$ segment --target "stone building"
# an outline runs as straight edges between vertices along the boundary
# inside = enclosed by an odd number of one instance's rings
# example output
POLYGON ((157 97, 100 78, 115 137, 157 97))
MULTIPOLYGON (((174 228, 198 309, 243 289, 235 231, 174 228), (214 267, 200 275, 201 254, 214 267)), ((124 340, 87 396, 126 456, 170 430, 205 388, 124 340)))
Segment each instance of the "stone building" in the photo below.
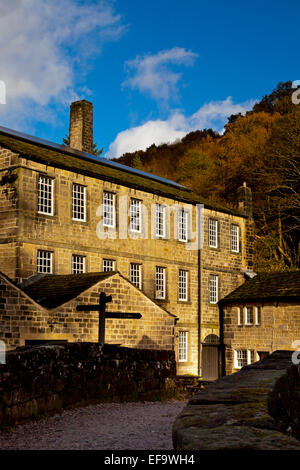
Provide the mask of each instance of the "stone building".
MULTIPOLYGON (((216 378, 219 373, 219 327, 218 300, 243 283, 244 271, 253 269, 253 225, 251 217, 251 190, 245 185, 239 189, 236 210, 226 208, 202 199, 187 188, 171 181, 92 155, 93 141, 93 105, 84 100, 72 104, 70 112, 70 148, 39 139, 0 127, 0 270, 19 289, 26 291, 36 281, 35 274, 45 275, 51 285, 56 276, 72 275, 74 283, 77 276, 91 273, 116 272, 153 302, 153 320, 165 335, 161 322, 172 323, 173 339, 171 345, 168 330, 166 339, 161 342, 151 336, 151 330, 144 334, 150 339, 141 346, 149 347, 155 343, 176 349, 177 373, 200 375, 207 379, 216 378), (158 307, 161 317, 158 321, 154 314, 158 307)), ((45 307, 51 317, 51 307, 45 305, 43 313, 29 315, 24 325, 20 312, 14 316, 0 303, 2 310, 0 338, 6 341, 9 347, 26 344, 30 341, 54 338, 54 332, 40 319, 45 315, 45 307)), ((79 332, 74 330, 71 318, 56 330, 61 340, 76 341, 96 340, 95 333, 86 328, 79 332)), ((121 322, 118 335, 107 334, 107 340, 126 346, 141 345, 139 334, 134 344, 128 335, 129 322, 121 322)), ((127 310, 136 311, 135 300, 129 296, 127 310)), ((56 294, 63 298, 64 285, 60 283, 56 294)), ((87 323, 92 314, 85 313, 87 323)), ((76 316, 78 324, 84 323, 76 316)), ((145 320, 140 319, 140 329, 145 320)))
POLYGON ((294 351, 300 349, 300 271, 290 271, 286 272, 274 272, 257 274, 231 293, 219 301, 221 325, 223 322, 221 342, 223 347, 223 374, 230 374, 237 371, 243 366, 262 359, 269 354, 277 350, 285 350, 294 351))

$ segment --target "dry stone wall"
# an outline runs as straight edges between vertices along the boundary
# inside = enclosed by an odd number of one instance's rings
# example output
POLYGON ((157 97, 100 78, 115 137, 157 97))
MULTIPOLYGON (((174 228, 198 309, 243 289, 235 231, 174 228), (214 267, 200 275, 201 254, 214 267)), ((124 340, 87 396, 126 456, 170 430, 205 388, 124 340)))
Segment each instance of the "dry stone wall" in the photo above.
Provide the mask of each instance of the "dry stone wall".
POLYGON ((62 345, 52 345, 36 347, 23 347, 7 353, 6 364, 0 364, 0 425, 8 425, 41 415, 57 412, 62 409, 95 402, 135 401, 146 399, 160 399, 173 391, 171 385, 176 373, 175 352, 124 348, 113 345, 100 346, 96 343, 70 343, 62 345))

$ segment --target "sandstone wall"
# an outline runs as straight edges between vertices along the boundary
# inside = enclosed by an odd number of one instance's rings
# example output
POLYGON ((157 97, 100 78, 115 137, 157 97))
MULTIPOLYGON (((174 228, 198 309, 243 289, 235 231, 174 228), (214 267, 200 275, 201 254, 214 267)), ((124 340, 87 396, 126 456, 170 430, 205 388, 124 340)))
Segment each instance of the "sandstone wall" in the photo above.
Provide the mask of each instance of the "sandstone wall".
POLYGON ((242 349, 254 351, 255 361, 259 360, 259 352, 266 352, 270 353, 276 350, 292 350, 296 349, 292 345, 294 341, 300 340, 300 305, 284 302, 265 303, 246 302, 248 303, 224 306, 224 334, 226 374, 230 374, 236 371, 234 361, 234 351, 242 349), (238 308, 244 308, 245 306, 260 307, 261 311, 261 320, 259 325, 255 324, 255 319, 252 325, 246 325, 244 320, 242 325, 238 325, 238 308))
POLYGON ((176 368, 174 352, 123 348, 117 346, 107 345, 102 347, 94 343, 69 343, 71 344, 45 346, 30 348, 21 348, 17 350, 8 352, 6 359, 6 365, 0 365, 0 425, 13 424, 22 420, 60 411, 62 409, 86 404, 97 401, 113 402, 118 401, 133 401, 147 399, 162 399, 171 391, 170 384, 176 373, 176 368))
POLYGON ((147 349, 155 349, 170 350, 174 349, 174 317, 162 309, 145 296, 136 288, 118 274, 96 284, 71 301, 51 310, 44 308, 32 300, 21 290, 0 276, 0 339, 6 343, 7 349, 25 345, 25 340, 60 340, 72 342, 98 341, 98 312, 76 312, 77 304, 97 304, 99 300, 99 293, 103 291, 108 295, 112 295, 113 302, 109 304, 108 311, 136 312, 141 314, 143 318, 136 320, 107 319, 105 341, 109 343, 119 344, 123 346, 147 349))
MULTIPOLYGON (((238 286, 243 280, 241 270, 247 267, 248 246, 246 224, 246 219, 206 208, 204 210, 204 243, 201 252, 201 305, 198 304, 198 249, 189 250, 186 243, 177 240, 174 235, 176 224, 174 210, 170 213, 167 239, 154 239, 154 217, 153 206, 157 202, 171 208, 185 207, 185 203, 152 193, 53 167, 22 158, 4 149, 0 151, 0 165, 4 168, 18 168, 18 217, 15 237, 3 238, 0 250, 0 270, 18 282, 36 273, 38 250, 50 250, 53 254, 53 274, 65 274, 71 272, 72 254, 86 256, 86 272, 95 272, 102 271, 103 258, 114 259, 115 269, 120 271, 125 277, 129 277, 130 263, 140 263, 142 267, 142 290, 152 299, 155 295, 155 266, 166 267, 166 298, 156 302, 179 318, 176 328, 175 339, 180 331, 188 331, 188 361, 178 363, 178 373, 183 374, 199 374, 198 356, 199 344, 210 334, 219 335, 219 322, 217 306, 208 302, 208 281, 210 274, 217 274, 219 278, 219 299, 238 286), (54 178, 54 216, 39 214, 37 210, 37 187, 39 173, 54 178), (103 190, 115 193, 116 199, 117 224, 115 229, 104 231, 105 237, 98 237, 101 218, 99 207, 102 203, 103 190), (145 209, 143 216, 143 229, 141 234, 130 234, 123 228, 127 226, 127 219, 117 217, 129 208, 129 201, 131 197, 141 200, 145 209), (87 210, 85 222, 72 220, 72 183, 77 183, 86 186, 87 210), (217 250, 208 247, 208 220, 211 216, 219 221, 219 242, 217 250), (188 301, 179 301, 178 294, 179 268, 188 271, 188 301), (238 254, 230 251, 230 223, 238 224, 240 228, 241 249, 238 254), (201 335, 199 335, 199 313, 201 317, 201 335)), ((196 233, 196 207, 189 203, 192 214, 191 230, 196 233)), ((175 347, 178 355, 178 344, 176 339, 175 347)))

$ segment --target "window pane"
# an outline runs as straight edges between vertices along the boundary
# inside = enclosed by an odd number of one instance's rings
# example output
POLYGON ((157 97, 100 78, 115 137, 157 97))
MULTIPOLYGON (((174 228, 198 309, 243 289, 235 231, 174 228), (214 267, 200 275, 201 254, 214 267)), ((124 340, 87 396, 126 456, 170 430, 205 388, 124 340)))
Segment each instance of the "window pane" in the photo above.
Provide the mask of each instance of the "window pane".
POLYGON ((237 225, 233 225, 233 223, 230 228, 230 241, 231 251, 234 252, 239 252, 239 228, 237 225))
POLYGON ((103 271, 106 272, 114 271, 115 269, 115 261, 110 259, 103 259, 103 271))
POLYGON ((187 360, 187 346, 188 332, 186 331, 179 331, 179 341, 178 360, 181 362, 186 362, 187 360))
POLYGON ((86 221, 86 189, 84 186, 77 184, 73 184, 72 199, 72 218, 76 220, 86 221))
POLYGON ((45 176, 40 175, 39 177, 38 184, 38 212, 45 214, 52 215, 53 215, 53 179, 45 176))
POLYGON ((155 278, 155 297, 158 299, 164 299, 165 297, 165 268, 161 267, 156 267, 155 278))
POLYGON ((210 275, 209 286, 209 302, 214 304, 218 302, 218 276, 216 275, 210 275))
POLYGON ((243 366, 247 365, 247 350, 238 350, 237 352, 236 350, 237 366, 238 368, 245 367, 243 366))
POLYGON ((140 289, 141 289, 142 285, 141 278, 141 266, 140 264, 132 263, 130 265, 130 280, 134 285, 140 289))
POLYGON ((253 324, 253 307, 246 307, 246 324, 253 324))
POLYGON ((218 221, 213 219, 209 219, 209 246, 215 248, 217 248, 218 244, 218 221))
POLYGON ((187 295, 188 287, 188 271, 183 270, 179 270, 179 287, 178 285, 179 293, 179 300, 183 301, 187 301, 188 299, 188 293, 187 295))
POLYGON ((141 200, 131 199, 130 202, 130 230, 138 232, 142 231, 141 230, 141 200))
POLYGON ((52 273, 52 252, 50 252, 42 250, 38 250, 37 259, 37 272, 42 273, 52 273))
POLYGON ((188 225, 188 213, 183 210, 179 210, 178 215, 178 237, 179 241, 183 241, 185 242, 187 241, 188 225))
POLYGON ((107 192, 103 192, 103 225, 109 227, 115 227, 115 194, 107 192))
POLYGON ((161 237, 165 237, 165 206, 164 206, 160 204, 156 204, 156 209, 155 228, 155 232, 156 236, 161 237))
POLYGON ((72 258, 72 273, 75 274, 85 273, 85 257, 83 256, 77 255, 73 255, 72 258))

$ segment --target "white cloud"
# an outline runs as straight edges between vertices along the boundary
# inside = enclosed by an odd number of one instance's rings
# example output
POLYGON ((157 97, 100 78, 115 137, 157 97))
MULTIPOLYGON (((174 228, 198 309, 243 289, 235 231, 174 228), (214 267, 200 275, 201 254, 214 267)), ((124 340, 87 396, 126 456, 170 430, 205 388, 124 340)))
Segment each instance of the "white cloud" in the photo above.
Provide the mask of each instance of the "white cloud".
POLYGON ((189 66, 193 64, 198 54, 183 48, 175 47, 169 50, 161 51, 153 55, 146 55, 142 57, 138 56, 135 60, 127 61, 125 65, 129 78, 123 82, 123 86, 129 86, 143 93, 148 93, 152 97, 158 100, 168 101, 172 97, 176 97, 178 93, 178 83, 181 77, 181 73, 176 73, 172 71, 171 67, 175 65, 182 65, 189 66))
POLYGON ((78 90, 78 71, 86 68, 78 66, 92 54, 101 52, 104 42, 118 39, 124 30, 122 25, 120 16, 115 13, 110 5, 104 0, 90 0, 83 3, 78 0, 10 0, 10 2, 0 0, 0 79, 6 83, 7 97, 7 105, 0 108, 0 114, 1 124, 7 125, 16 120, 21 116, 24 120, 34 113, 38 113, 41 118, 44 114, 48 115, 50 110, 44 108, 52 102, 66 103, 79 96, 74 92, 75 86, 78 90))
POLYGON ((108 158, 118 157, 127 152, 132 152, 138 150, 144 150, 153 144, 159 145, 163 143, 170 143, 180 139, 188 133, 195 130, 211 127, 220 132, 222 132, 224 125, 231 114, 244 113, 253 107, 255 100, 251 100, 241 103, 233 104, 231 96, 223 101, 213 101, 202 106, 197 112, 190 116, 186 116, 181 112, 175 112, 165 121, 159 120, 146 122, 140 126, 131 128, 121 132, 117 136, 110 146, 106 156, 108 158))

